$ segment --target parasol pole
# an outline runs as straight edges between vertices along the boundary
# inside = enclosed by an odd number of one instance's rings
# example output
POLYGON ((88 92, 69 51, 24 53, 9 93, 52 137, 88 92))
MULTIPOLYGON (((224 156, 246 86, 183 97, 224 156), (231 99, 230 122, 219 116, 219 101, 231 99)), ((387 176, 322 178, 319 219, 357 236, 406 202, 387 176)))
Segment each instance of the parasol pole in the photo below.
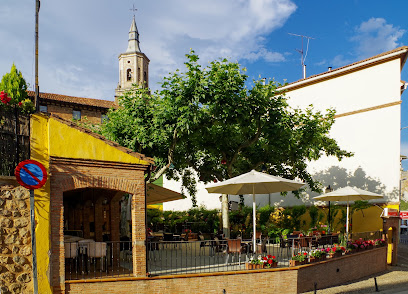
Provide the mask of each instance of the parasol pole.
POLYGON ((347 200, 347 208, 346 223, 346 241, 348 241, 349 237, 349 200, 347 200))
POLYGON ((253 249, 254 255, 256 252, 256 209, 255 192, 255 186, 253 183, 253 249))

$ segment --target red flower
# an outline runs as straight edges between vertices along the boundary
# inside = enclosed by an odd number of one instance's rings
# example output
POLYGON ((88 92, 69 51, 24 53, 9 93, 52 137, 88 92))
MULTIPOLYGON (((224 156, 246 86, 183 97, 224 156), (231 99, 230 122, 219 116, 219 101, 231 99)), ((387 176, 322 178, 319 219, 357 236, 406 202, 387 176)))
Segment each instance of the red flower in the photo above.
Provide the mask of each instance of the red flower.
POLYGON ((272 259, 275 259, 277 257, 273 256, 272 255, 272 259))
POLYGON ((307 252, 305 252, 302 254, 306 256, 307 254, 307 252))
POLYGON ((272 264, 273 262, 272 258, 271 260, 270 258, 268 261, 268 264, 272 264))
POLYGON ((272 257, 271 255, 267 255, 267 257, 268 259, 272 257))
POLYGON ((17 104, 21 107, 23 105, 21 101, 17 104))
POLYGON ((267 260, 268 258, 267 257, 263 257, 263 260, 267 260))
POLYGON ((225 159, 222 159, 221 162, 221 164, 225 165, 227 163, 225 159))

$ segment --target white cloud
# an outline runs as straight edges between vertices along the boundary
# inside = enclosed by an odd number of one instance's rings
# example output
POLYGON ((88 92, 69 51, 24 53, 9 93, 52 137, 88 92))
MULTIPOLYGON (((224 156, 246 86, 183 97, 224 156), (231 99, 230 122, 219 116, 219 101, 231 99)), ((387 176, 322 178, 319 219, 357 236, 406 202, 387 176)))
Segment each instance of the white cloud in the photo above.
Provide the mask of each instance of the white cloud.
MULTIPOLYGON (((139 1, 136 14, 136 20, 140 35, 141 49, 150 59, 150 85, 153 89, 157 88, 156 83, 164 76, 178 68, 184 68, 185 55, 192 47, 199 54, 202 64, 221 57, 227 57, 234 61, 241 60, 246 58, 250 61, 281 62, 285 60, 284 56, 270 48, 265 48, 265 36, 274 30, 281 27, 297 8, 292 0, 210 0, 202 1, 180 0, 156 0, 154 1, 139 1)), ((106 99, 112 99, 118 82, 118 55, 126 50, 128 33, 131 21, 131 12, 127 11, 134 3, 129 0, 117 2, 106 0, 71 0, 69 1, 42 1, 40 10, 39 45, 39 78, 41 91, 106 99)), ((0 58, 0 75, 8 71, 13 60, 31 85, 34 81, 34 3, 29 3, 11 0, 5 0, 0 13, 0 39, 8 41, 0 58)))
POLYGON ((369 20, 360 24, 356 29, 356 34, 350 40, 357 42, 357 51, 360 58, 366 58, 387 51, 391 50, 401 45, 399 41, 406 31, 398 27, 394 27, 392 24, 388 24, 384 18, 370 18, 369 20))
POLYGON ((348 58, 341 54, 336 56, 331 60, 330 65, 331 66, 335 68, 341 67, 346 65, 352 63, 352 60, 348 58))

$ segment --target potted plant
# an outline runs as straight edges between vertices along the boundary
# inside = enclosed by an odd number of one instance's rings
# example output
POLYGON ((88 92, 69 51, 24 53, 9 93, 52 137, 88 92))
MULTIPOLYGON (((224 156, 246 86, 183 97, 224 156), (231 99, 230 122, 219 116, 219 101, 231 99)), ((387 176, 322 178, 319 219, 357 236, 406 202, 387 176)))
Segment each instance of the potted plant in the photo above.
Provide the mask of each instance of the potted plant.
POLYGON ((300 252, 297 254, 292 256, 291 260, 290 261, 290 267, 301 265, 306 263, 306 259, 308 258, 308 253, 306 252, 300 252))
POLYGON ((265 256, 267 257, 263 257, 263 262, 264 260, 265 267, 270 268, 276 268, 278 265, 278 263, 275 256, 269 255, 265 256))
POLYGON ((309 255, 309 262, 312 263, 321 261, 326 259, 326 250, 324 249, 314 249, 316 250, 311 251, 309 255))
POLYGON ((345 252, 345 247, 341 246, 339 246, 335 245, 335 246, 331 248, 329 254, 331 258, 340 257, 342 256, 343 252, 345 252))
POLYGON ((386 241, 383 239, 377 239, 374 241, 375 247, 381 247, 386 245, 386 241))
POLYGON ((262 256, 260 255, 259 254, 258 258, 251 257, 249 263, 248 261, 245 265, 246 269, 260 269, 264 268, 265 264, 265 261, 264 261, 262 256))

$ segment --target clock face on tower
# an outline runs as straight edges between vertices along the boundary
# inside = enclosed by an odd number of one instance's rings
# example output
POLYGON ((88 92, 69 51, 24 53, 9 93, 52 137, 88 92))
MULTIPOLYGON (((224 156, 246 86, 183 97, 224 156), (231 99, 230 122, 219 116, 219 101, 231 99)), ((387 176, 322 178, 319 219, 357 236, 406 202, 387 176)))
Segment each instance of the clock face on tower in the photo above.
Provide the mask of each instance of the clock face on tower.
POLYGON ((134 37, 134 33, 131 33, 130 36, 131 39, 135 38, 134 37))

